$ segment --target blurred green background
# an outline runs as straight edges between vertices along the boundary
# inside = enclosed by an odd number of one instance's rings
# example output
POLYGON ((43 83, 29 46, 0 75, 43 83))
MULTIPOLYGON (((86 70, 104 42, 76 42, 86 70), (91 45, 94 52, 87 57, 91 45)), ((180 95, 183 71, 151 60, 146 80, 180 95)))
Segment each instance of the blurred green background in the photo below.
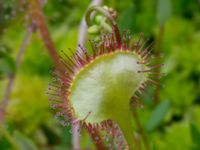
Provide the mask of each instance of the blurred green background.
MULTIPOLYGON (((101 4, 114 8, 118 14, 118 21, 121 31, 128 28, 134 36, 138 36, 141 31, 154 42, 155 48, 153 53, 156 53, 156 47, 158 47, 162 56, 162 61, 165 65, 161 70, 166 74, 160 81, 162 86, 159 91, 159 101, 156 105, 154 102, 154 87, 149 87, 146 91, 143 98, 144 104, 144 109, 138 109, 138 114, 143 128, 148 138, 148 142, 152 150, 200 150, 200 0, 125 0, 121 1, 117 0, 104 0, 101 4)), ((12 74, 16 74, 14 82, 5 115, 5 120, 0 126, 0 150, 14 150, 18 148, 21 150, 62 150, 71 149, 71 138, 70 127, 64 127, 60 125, 58 120, 56 120, 49 105, 48 98, 45 92, 48 86, 51 76, 49 72, 53 63, 38 31, 32 33, 28 45, 26 46, 20 66, 17 68, 15 62, 18 51, 25 35, 27 26, 30 22, 30 18, 27 17, 28 12, 24 10, 21 4, 24 1, 8 0, 0 0, 0 101, 3 99, 6 87, 8 83, 8 79, 12 74)), ((43 10, 49 31, 57 50, 67 50, 69 48, 75 49, 77 44, 79 26, 85 12, 91 1, 89 0, 49 0, 44 3, 43 10)), ((86 132, 83 132, 81 138, 81 148, 95 149, 91 141, 86 132)), ((134 122, 133 130, 140 135, 140 131, 134 122)), ((140 137, 142 145, 143 143, 140 137)))

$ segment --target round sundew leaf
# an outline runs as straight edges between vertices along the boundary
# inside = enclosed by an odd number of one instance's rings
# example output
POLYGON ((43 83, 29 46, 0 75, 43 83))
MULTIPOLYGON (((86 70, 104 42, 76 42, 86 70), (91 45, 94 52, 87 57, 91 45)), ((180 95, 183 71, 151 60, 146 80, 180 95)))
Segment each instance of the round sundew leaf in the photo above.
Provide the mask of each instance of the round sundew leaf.
MULTIPOLYGON (((92 55, 88 55, 88 50, 80 45, 78 51, 71 57, 62 51, 63 55, 60 58, 60 62, 64 68, 63 68, 58 65, 52 73, 55 77, 50 85, 48 95, 49 93, 52 108, 55 109, 58 114, 63 114, 62 122, 70 121, 74 125, 80 121, 81 125, 87 129, 98 149, 104 149, 104 142, 99 134, 99 130, 105 131, 108 135, 112 134, 116 136, 123 134, 125 139, 123 144, 120 142, 115 144, 119 147, 123 146, 127 147, 131 150, 135 149, 133 142, 134 138, 132 130, 131 113, 130 104, 133 105, 135 101, 149 83, 158 84, 154 79, 157 74, 154 69, 161 66, 159 65, 153 65, 151 59, 151 52, 152 44, 146 47, 148 40, 143 41, 143 34, 141 34, 138 40, 133 43, 129 41, 131 37, 129 32, 124 31, 123 35, 121 36, 115 17, 115 13, 111 10, 108 12, 100 7, 95 6, 88 9, 86 16, 86 23, 91 27, 90 12, 96 11, 106 17, 112 25, 112 31, 108 34, 104 34, 100 36, 98 42, 90 40, 92 55), (115 125, 121 128, 117 132, 115 125)), ((73 54, 72 50, 69 49, 70 53, 73 54)))
POLYGON ((87 65, 80 70, 75 76, 73 80, 72 84, 69 90, 69 100, 74 111, 76 117, 80 120, 84 120, 88 123, 100 123, 106 120, 112 120, 116 122, 120 127, 125 137, 131 150, 133 143, 133 136, 131 128, 131 120, 130 103, 130 99, 134 94, 139 87, 143 83, 147 80, 147 74, 141 74, 137 71, 149 69, 145 65, 136 63, 142 59, 136 54, 132 52, 118 50, 118 51, 101 56, 97 58, 92 61, 87 65))

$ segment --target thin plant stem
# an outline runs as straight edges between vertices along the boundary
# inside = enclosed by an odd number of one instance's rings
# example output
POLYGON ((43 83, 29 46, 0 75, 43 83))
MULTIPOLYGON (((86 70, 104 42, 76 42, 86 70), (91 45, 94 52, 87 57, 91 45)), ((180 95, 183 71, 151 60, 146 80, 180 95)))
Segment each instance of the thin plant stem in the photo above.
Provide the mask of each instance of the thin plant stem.
POLYGON ((133 112, 133 114, 135 122, 137 126, 137 128, 138 128, 141 135, 142 139, 144 143, 145 148, 146 150, 150 150, 150 149, 147 136, 145 131, 141 123, 137 113, 137 111, 134 107, 133 112))
POLYGON ((139 134, 137 133, 135 133, 134 136, 134 138, 135 150, 142 150, 141 143, 141 138, 139 134))
MULTIPOLYGON (((155 50, 156 50, 155 54, 158 62, 161 62, 161 50, 163 41, 164 31, 165 30, 164 25, 160 25, 159 34, 157 40, 157 42, 155 50)), ((154 103, 155 105, 159 103, 160 101, 159 93, 160 91, 160 86, 157 86, 155 87, 154 98, 154 103)), ((157 67, 156 72, 158 74, 160 74, 161 70, 161 67, 157 67)), ((155 80, 158 84, 159 85, 160 85, 160 80, 159 76, 158 77, 157 76, 155 80)))
POLYGON ((64 67, 60 62, 59 64, 59 56, 56 50, 55 46, 48 30, 47 26, 45 22, 45 18, 43 13, 41 9, 42 9, 42 7, 39 0, 29 0, 30 15, 32 18, 33 23, 37 25, 36 26, 40 33, 43 41, 51 57, 54 62, 54 64, 61 67, 61 68, 65 68, 64 67))
MULTIPOLYGON (((12 88, 16 74, 15 73, 11 75, 10 74, 8 84, 5 91, 5 94, 1 103, 0 108, 0 122, 3 122, 5 115, 5 111, 8 104, 9 99, 12 88)), ((16 59, 16 68, 18 68, 21 62, 22 57, 24 53, 26 47, 30 39, 30 37, 35 27, 34 25, 30 26, 29 26, 26 33, 22 43, 19 49, 16 59)))

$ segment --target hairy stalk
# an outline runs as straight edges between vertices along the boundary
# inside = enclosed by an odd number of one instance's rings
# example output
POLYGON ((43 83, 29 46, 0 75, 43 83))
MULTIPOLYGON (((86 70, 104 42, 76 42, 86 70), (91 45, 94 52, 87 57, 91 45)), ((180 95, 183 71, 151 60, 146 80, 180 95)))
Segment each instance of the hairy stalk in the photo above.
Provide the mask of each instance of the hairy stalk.
MULTIPOLYGON (((0 108, 0 122, 3 122, 5 115, 5 111, 8 104, 9 98, 12 88, 16 74, 12 74, 9 78, 8 84, 5 91, 5 94, 1 103, 0 108)), ((18 68, 21 62, 22 57, 26 47, 28 43, 32 32, 34 31, 35 27, 36 26, 32 25, 27 28, 27 31, 24 38, 22 43, 19 49, 16 60, 16 68, 18 68)))

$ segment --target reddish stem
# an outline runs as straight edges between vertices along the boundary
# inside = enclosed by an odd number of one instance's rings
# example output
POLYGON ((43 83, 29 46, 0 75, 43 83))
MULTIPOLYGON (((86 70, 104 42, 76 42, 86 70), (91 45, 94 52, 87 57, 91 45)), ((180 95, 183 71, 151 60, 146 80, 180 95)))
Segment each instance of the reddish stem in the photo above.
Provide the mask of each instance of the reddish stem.
POLYGON ((35 23, 37 27, 40 32, 42 38, 44 42, 44 43, 48 50, 50 55, 54 62, 56 66, 61 66, 63 69, 63 67, 59 61, 59 56, 57 52, 53 42, 52 40, 49 32, 45 22, 45 18, 41 9, 40 1, 38 0, 29 0, 30 15, 32 18, 33 23, 35 23))

